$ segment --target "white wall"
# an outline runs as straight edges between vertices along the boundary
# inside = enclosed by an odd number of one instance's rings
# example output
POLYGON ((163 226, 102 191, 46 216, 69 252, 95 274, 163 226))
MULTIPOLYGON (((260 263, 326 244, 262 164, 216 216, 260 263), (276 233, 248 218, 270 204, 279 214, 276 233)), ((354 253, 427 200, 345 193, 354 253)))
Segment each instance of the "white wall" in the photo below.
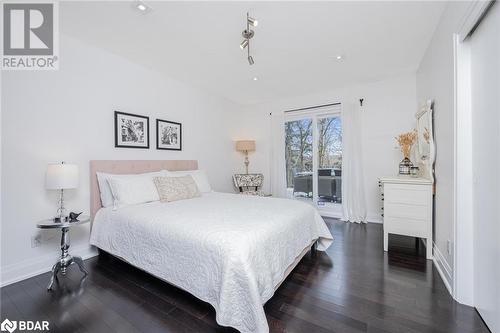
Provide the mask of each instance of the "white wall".
MULTIPOLYGON (((233 144, 230 130, 234 112, 238 112, 238 106, 168 79, 117 56, 85 44, 61 33, 60 44, 60 71, 22 71, 2 73, 2 116, 1 139, 2 149, 1 282, 6 283, 50 268, 58 256, 59 236, 57 232, 43 231, 44 241, 41 247, 31 248, 31 236, 37 234, 36 221, 53 215, 56 209, 57 193, 44 190, 44 175, 47 163, 64 160, 78 165, 80 169, 80 188, 67 193, 67 206, 68 210, 89 212, 89 183, 88 164, 91 159, 198 159, 200 168, 206 169, 214 188, 220 191, 233 191, 231 181, 233 144), (113 110, 150 116, 150 150, 114 148, 113 110), (178 152, 155 150, 155 121, 156 117, 183 123, 183 152, 178 152)), ((88 244, 89 225, 77 227, 71 231, 72 253, 90 255, 88 244)))
POLYGON ((454 105, 454 61, 453 38, 454 33, 458 33, 470 3, 466 2, 449 2, 418 69, 417 74, 417 100, 422 101, 429 99, 434 99, 434 131, 437 153, 435 166, 436 182, 434 233, 434 255, 440 270, 444 273, 443 277, 449 286, 453 286, 454 252, 448 252, 447 242, 450 241, 452 250, 454 239, 454 176, 455 148, 454 141, 455 137, 454 128, 455 124, 454 105))
MULTIPOLYGON (((308 95, 247 107, 239 117, 239 121, 233 129, 233 137, 240 139, 256 139, 256 152, 250 154, 250 172, 263 172, 265 179, 264 191, 270 192, 270 128, 269 113, 273 111, 294 109, 336 102, 347 102, 358 103, 359 98, 364 98, 363 109, 361 113, 364 176, 366 185, 367 206, 369 221, 380 222, 380 199, 377 178, 383 176, 397 175, 398 165, 402 158, 400 151, 396 147, 395 136, 402 132, 411 130, 415 127, 416 99, 416 81, 414 73, 408 75, 371 83, 357 85, 338 90, 308 95)), ((237 163, 235 167, 235 171, 243 171, 243 156, 235 155, 237 163)))

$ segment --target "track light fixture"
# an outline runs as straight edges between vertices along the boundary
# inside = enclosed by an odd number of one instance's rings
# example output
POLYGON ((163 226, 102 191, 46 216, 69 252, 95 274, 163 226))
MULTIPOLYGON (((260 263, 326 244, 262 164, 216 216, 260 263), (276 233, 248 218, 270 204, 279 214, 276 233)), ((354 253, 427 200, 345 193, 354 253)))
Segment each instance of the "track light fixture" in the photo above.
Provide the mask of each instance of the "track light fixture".
POLYGON ((253 25, 251 26, 256 27, 258 25, 258 21, 255 19, 249 16, 248 17, 248 12, 247 14, 247 18, 248 24, 253 25))
POLYGON ((245 39, 241 42, 240 47, 242 50, 247 47, 249 43, 248 39, 245 39))
POLYGON ((249 14, 247 11, 247 15, 246 28, 242 33, 243 40, 240 44, 240 47, 243 51, 243 49, 247 48, 247 58, 249 65, 253 65, 254 63, 253 57, 250 54, 250 39, 254 37, 254 31, 250 29, 250 26, 256 27, 258 25, 258 21, 255 19, 249 16, 249 14))

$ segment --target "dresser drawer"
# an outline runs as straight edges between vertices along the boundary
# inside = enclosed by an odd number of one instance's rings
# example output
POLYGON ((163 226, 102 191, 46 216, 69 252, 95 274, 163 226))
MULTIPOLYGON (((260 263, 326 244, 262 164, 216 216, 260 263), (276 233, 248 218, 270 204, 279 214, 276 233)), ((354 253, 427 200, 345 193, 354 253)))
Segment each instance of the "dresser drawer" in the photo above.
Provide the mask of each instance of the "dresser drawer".
POLYGON ((384 216, 384 231, 390 233, 410 236, 417 237, 428 237, 431 231, 431 225, 430 220, 425 220, 405 218, 392 217, 384 216))
POLYGON ((422 185, 417 185, 407 186, 395 184, 386 184, 384 187, 384 199, 386 204, 396 204, 417 205, 422 206, 429 205, 430 192, 431 190, 430 186, 422 185))
POLYGON ((387 217, 391 217, 405 219, 430 220, 430 215, 430 210, 426 206, 420 205, 408 204, 396 203, 392 203, 386 202, 384 206, 384 215, 387 217))

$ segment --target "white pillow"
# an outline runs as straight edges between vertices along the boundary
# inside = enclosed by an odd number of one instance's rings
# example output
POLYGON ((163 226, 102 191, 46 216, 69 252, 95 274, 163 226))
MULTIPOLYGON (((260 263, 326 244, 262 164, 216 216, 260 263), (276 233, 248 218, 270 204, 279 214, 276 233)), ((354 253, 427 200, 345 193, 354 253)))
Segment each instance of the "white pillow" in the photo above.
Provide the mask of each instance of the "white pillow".
POLYGON ((162 176, 166 176, 166 170, 162 170, 160 171, 147 173, 137 174, 113 174, 98 172, 96 172, 100 193, 101 203, 103 207, 111 207, 114 203, 114 198, 109 184, 107 179, 114 178, 119 178, 142 177, 140 176, 149 177, 151 180, 155 177, 162 176))
POLYGON ((206 174, 204 170, 187 170, 185 171, 167 171, 168 176, 173 177, 180 177, 188 175, 192 176, 200 192, 201 193, 205 193, 212 192, 212 189, 210 183, 206 174))
POLYGON ((137 177, 112 177, 107 179, 114 198, 114 207, 119 207, 150 202, 159 201, 160 199, 156 186, 152 178, 147 176, 141 176, 137 177))
POLYGON ((103 207, 108 207, 113 205, 113 196, 111 192, 111 190, 107 181, 108 178, 116 175, 98 172, 96 172, 99 188, 100 193, 101 203, 103 207))

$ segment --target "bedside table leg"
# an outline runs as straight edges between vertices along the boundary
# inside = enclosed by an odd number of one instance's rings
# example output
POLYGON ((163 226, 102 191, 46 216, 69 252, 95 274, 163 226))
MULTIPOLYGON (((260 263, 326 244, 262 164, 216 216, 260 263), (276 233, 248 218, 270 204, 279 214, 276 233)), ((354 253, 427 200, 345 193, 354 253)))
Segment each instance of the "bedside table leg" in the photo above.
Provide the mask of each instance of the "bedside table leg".
POLYGON ((73 259, 72 257, 73 262, 77 264, 81 272, 84 273, 85 276, 89 274, 88 273, 84 266, 84 265, 83 261, 81 257, 74 256, 73 259))
POLYGON ((67 268, 70 264, 71 260, 71 256, 70 256, 68 251, 70 246, 69 228, 62 228, 61 231, 62 231, 61 238, 61 260, 60 258, 61 264, 61 271, 62 275, 66 275, 67 268))
POLYGON ((57 280, 57 275, 61 267, 61 263, 59 262, 58 262, 53 266, 52 271, 52 273, 49 284, 48 283, 47 290, 50 291, 52 290, 53 283, 54 285, 54 280, 57 280))

